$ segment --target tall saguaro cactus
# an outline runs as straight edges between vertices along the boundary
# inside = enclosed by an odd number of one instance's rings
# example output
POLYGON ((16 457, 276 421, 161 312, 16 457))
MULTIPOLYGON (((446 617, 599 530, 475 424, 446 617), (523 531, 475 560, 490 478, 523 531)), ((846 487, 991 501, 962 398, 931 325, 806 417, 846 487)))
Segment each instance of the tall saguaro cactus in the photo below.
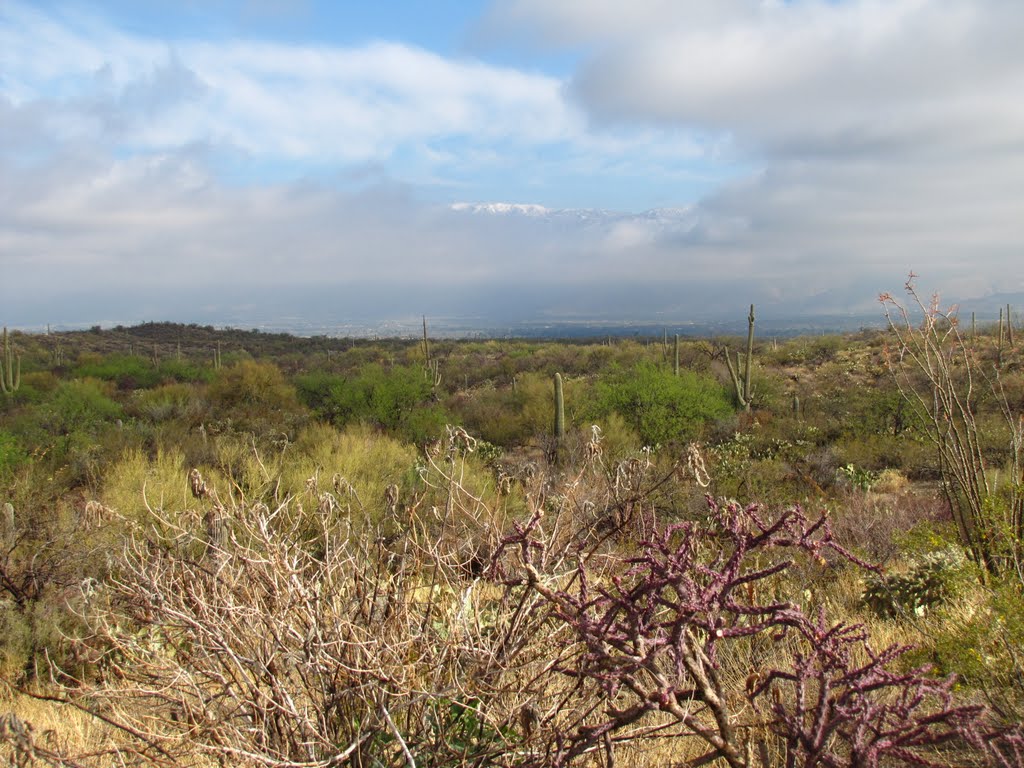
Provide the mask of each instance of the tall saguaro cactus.
POLYGON ((564 438, 565 432, 564 402, 563 395, 563 385, 562 378, 560 373, 555 373, 554 378, 554 403, 555 407, 554 430, 555 437, 559 442, 564 438))
POLYGON ((425 357, 425 361, 428 366, 431 362, 430 350, 426 317, 423 314, 423 340, 422 344, 425 357))
POLYGON ((20 387, 21 373, 21 355, 15 356, 8 337, 8 332, 5 325, 2 334, 2 358, 0 358, 0 391, 8 395, 12 394, 20 387))
POLYGON ((678 378, 680 370, 679 345, 679 334, 674 334, 674 374, 678 378))
POLYGON ((726 349, 726 360, 730 374, 736 389, 737 399, 739 403, 745 410, 750 411, 752 399, 751 372, 751 364, 753 353, 753 344, 755 321, 755 306, 751 303, 748 319, 748 334, 746 355, 742 362, 738 351, 735 367, 733 363, 728 349, 726 349), (741 363, 743 368, 743 379, 740 378, 740 371, 741 363))

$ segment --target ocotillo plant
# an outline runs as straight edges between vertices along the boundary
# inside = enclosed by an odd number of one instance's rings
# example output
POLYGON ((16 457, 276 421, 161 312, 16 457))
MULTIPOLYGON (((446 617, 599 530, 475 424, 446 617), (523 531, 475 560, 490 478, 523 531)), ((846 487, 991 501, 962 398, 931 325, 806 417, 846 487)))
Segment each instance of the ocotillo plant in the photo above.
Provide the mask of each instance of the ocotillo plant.
POLYGON ((21 371, 21 355, 15 356, 8 337, 8 332, 5 325, 2 335, 2 359, 0 359, 0 391, 9 395, 14 393, 20 387, 21 371))
POLYGON ((564 404, 563 393, 563 384, 561 374, 557 372, 554 376, 554 402, 555 406, 554 429, 555 438, 560 441, 564 438, 565 432, 564 404))
POLYGON ((740 377, 740 355, 737 351, 736 365, 734 366, 727 348, 725 356, 729 371, 735 387, 738 402, 745 410, 750 411, 752 399, 751 372, 751 367, 755 321, 755 311, 754 304, 751 304, 748 319, 748 334, 746 355, 742 362, 744 370, 742 381, 740 377))

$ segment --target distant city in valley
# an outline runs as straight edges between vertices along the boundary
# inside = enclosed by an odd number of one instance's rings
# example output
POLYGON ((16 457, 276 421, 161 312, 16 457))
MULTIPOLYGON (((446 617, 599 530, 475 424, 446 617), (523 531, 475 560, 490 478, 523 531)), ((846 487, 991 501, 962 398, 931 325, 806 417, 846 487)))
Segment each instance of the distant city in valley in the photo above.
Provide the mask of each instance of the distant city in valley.
MULTIPOLYGON (((134 316, 102 318, 86 315, 85 319, 48 323, 37 321, 17 327, 28 332, 76 330, 97 326, 106 329, 143 323, 168 321, 265 332, 284 333, 305 337, 322 336, 345 338, 386 338, 419 337, 425 316, 431 336, 450 338, 591 338, 609 336, 617 338, 639 337, 643 338, 660 337, 664 334, 697 337, 727 336, 746 333, 749 305, 736 304, 732 315, 726 316, 720 306, 716 313, 696 319, 590 316, 553 318, 542 314, 535 318, 495 318, 482 315, 418 315, 387 319, 374 317, 333 319, 323 313, 262 315, 252 311, 200 312, 192 316, 134 316)), ((847 332, 884 327, 886 322, 883 311, 843 314, 785 314, 785 308, 755 306, 758 335, 785 337, 847 332)), ((1009 304, 1015 321, 1019 321, 1018 308, 1024 309, 1024 294, 1000 295, 954 305, 962 322, 969 322, 973 312, 978 323, 996 323, 1002 310, 1009 304)))

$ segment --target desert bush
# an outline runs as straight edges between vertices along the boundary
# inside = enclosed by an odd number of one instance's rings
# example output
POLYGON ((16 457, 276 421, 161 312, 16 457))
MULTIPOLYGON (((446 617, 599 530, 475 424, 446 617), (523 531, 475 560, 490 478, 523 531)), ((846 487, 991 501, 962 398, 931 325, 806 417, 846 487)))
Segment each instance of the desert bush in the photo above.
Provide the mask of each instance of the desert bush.
POLYGON ((171 382, 188 383, 196 383, 209 382, 215 375, 213 369, 185 360, 170 359, 160 361, 156 368, 160 382, 165 383, 171 382))
POLYGON ((39 423, 52 434, 66 436, 90 435, 110 425, 123 415, 121 406, 111 398, 112 391, 94 378, 61 382, 51 395, 47 402, 40 405, 41 411, 38 416, 39 423))
POLYGON ((837 538, 854 551, 876 563, 887 564, 902 557, 919 553, 943 550, 956 542, 955 532, 951 528, 952 520, 947 503, 934 492, 904 490, 896 493, 876 491, 869 493, 851 489, 836 496, 830 504, 830 519, 837 538))
POLYGON ((189 427, 198 426, 207 414, 205 406, 196 388, 188 384, 180 383, 167 383, 151 389, 136 391, 126 405, 127 412, 131 415, 155 423, 176 422, 189 427))
POLYGON ((27 455, 14 435, 4 430, 0 430, 0 489, 15 469, 27 459, 27 455))
POLYGON ((345 385, 346 379, 342 376, 322 371, 314 371, 297 376, 294 382, 299 399, 321 419, 334 423, 343 423, 346 415, 341 408, 343 397, 342 391, 345 385))
POLYGON ((304 497, 310 477, 317 480, 309 490, 317 495, 327 491, 332 494, 340 509, 355 521, 368 520, 378 523, 386 517, 388 489, 394 487, 399 491, 399 501, 410 499, 418 480, 416 469, 418 454, 414 447, 395 438, 382 434, 366 425, 353 424, 343 430, 326 425, 311 425, 303 431, 282 459, 288 458, 280 466, 274 485, 278 490, 279 500, 291 495, 314 506, 319 502, 304 497))
POLYGON ((50 372, 46 371, 31 371, 25 370, 22 376, 20 388, 11 395, 0 398, 0 415, 7 411, 16 411, 18 407, 27 404, 36 404, 46 399, 59 384, 59 379, 50 372))
POLYGON ((626 422, 625 418, 616 412, 612 412, 599 422, 598 426, 601 430, 603 455, 606 461, 610 466, 614 466, 631 457, 636 456, 642 447, 642 443, 639 434, 626 422))
POLYGON ((481 387, 470 393, 460 393, 448 399, 446 406, 469 431, 492 443, 507 447, 526 444, 535 434, 537 427, 525 412, 525 406, 530 396, 528 390, 518 388, 522 385, 518 384, 516 388, 481 387))
POLYGON ((111 398, 113 385, 92 379, 63 381, 42 399, 17 413, 10 423, 10 430, 24 446, 32 446, 34 455, 48 466, 52 481, 68 487, 95 482, 106 461, 116 454, 130 436, 122 430, 123 408, 111 398))
MULTIPOLYGON (((543 442, 551 437, 554 411, 551 376, 537 373, 525 373, 516 377, 515 387, 497 388, 486 386, 456 395, 448 401, 448 408, 470 432, 490 442, 507 447, 520 446, 536 441, 543 442)), ((563 376, 563 384, 566 424, 569 429, 582 426, 587 418, 588 386, 586 381, 563 376)))
POLYGON ((442 410, 433 403, 434 391, 433 384, 420 366, 395 366, 388 370, 377 364, 369 364, 361 368, 357 376, 347 378, 323 373, 312 373, 297 378, 299 397, 320 416, 339 426, 358 421, 373 424, 416 441, 439 438, 448 419, 442 410))
POLYGON ((91 378, 114 382, 118 388, 126 390, 152 387, 159 383, 161 377, 159 372, 152 362, 143 357, 128 355, 110 355, 97 360, 91 360, 84 362, 76 368, 74 373, 77 378, 91 378))
POLYGON ((216 418, 228 420, 234 428, 264 434, 284 432, 291 435, 305 419, 305 412, 299 401, 294 387, 287 382, 279 369, 271 363, 242 360, 233 365, 219 370, 209 385, 208 396, 216 418))
POLYGON ((112 462, 104 475, 104 481, 98 497, 104 507, 118 515, 121 520, 136 524, 147 520, 151 510, 164 511, 174 510, 174 514, 189 515, 198 521, 199 515, 199 502, 192 498, 187 484, 187 469, 182 452, 176 448, 158 448, 154 456, 138 448, 129 449, 116 462, 112 462))
MULTIPOLYGON (((497 536, 475 515, 481 506, 459 490, 433 511, 443 530, 424 537, 414 517, 399 531, 383 537, 377 525, 344 520, 334 509, 309 518, 287 499, 277 506, 220 504, 217 490, 204 484, 200 496, 208 506, 204 527, 175 526, 164 516, 155 525, 133 525, 114 578, 96 590, 85 609, 93 634, 88 642, 107 674, 107 683, 87 691, 77 684, 66 686, 63 696, 122 729, 121 756, 178 765, 213 758, 237 765, 313 766, 500 765, 521 740, 522 667, 509 661, 532 641, 517 625, 517 609, 502 602, 500 591, 470 577, 474 566, 464 542, 497 536)), ((449 474, 444 487, 458 487, 465 447, 458 436, 439 453, 449 474)))
POLYGON ((74 506, 61 498, 46 497, 26 490, 38 469, 30 465, 19 476, 20 482, 16 492, 0 501, 0 620, 0 670, 5 683, 37 682, 49 678, 49 660, 61 663, 74 661, 72 638, 81 634, 81 625, 74 610, 83 582, 104 574, 107 554, 97 536, 97 526, 83 526, 81 519, 85 504, 74 506))
POLYGON ((1024 643, 1024 601, 1014 581, 1010 580, 996 583, 967 592, 958 599, 938 606, 922 621, 921 645, 908 654, 910 663, 933 663, 941 674, 955 673, 963 689, 978 691, 1001 720, 1010 724, 1024 722, 1024 661, 1018 652, 1024 643))
POLYGON ((693 439, 698 436, 705 422, 727 416, 733 412, 724 389, 712 378, 681 369, 679 376, 650 364, 642 364, 626 372, 621 372, 596 383, 590 417, 596 421, 612 412, 618 412, 648 445, 693 439))

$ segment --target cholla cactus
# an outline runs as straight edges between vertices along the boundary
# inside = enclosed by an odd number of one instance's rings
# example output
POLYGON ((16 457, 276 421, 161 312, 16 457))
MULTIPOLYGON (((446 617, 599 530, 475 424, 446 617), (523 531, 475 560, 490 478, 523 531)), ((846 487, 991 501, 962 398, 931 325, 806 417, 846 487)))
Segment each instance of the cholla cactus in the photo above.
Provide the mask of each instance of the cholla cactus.
POLYGON ((541 526, 542 510, 503 539, 492 571, 503 583, 532 591, 540 600, 536 622, 559 624, 574 641, 559 658, 558 672, 604 700, 579 709, 586 713, 572 720, 569 704, 538 722, 538 730, 549 734, 520 766, 568 768, 603 748, 607 765, 614 762, 613 748, 639 731, 676 728, 704 749, 685 765, 719 764, 733 768, 777 765, 882 766, 939 766, 933 750, 940 746, 972 752, 973 764, 1009 767, 1020 753, 1021 733, 992 728, 981 706, 957 704, 952 694, 953 678, 937 679, 926 669, 893 669, 907 647, 871 648, 865 627, 829 623, 822 612, 809 617, 799 605, 777 598, 778 577, 799 557, 828 568, 842 560, 869 567, 834 541, 827 517, 809 518, 798 506, 775 515, 756 505, 718 504, 709 498, 708 520, 657 527, 618 573, 602 572, 588 551, 576 554, 577 570, 567 578, 555 541, 541 526), (779 643, 784 637, 793 654, 776 665, 754 663, 740 696, 730 690, 723 671, 751 641, 779 643))

